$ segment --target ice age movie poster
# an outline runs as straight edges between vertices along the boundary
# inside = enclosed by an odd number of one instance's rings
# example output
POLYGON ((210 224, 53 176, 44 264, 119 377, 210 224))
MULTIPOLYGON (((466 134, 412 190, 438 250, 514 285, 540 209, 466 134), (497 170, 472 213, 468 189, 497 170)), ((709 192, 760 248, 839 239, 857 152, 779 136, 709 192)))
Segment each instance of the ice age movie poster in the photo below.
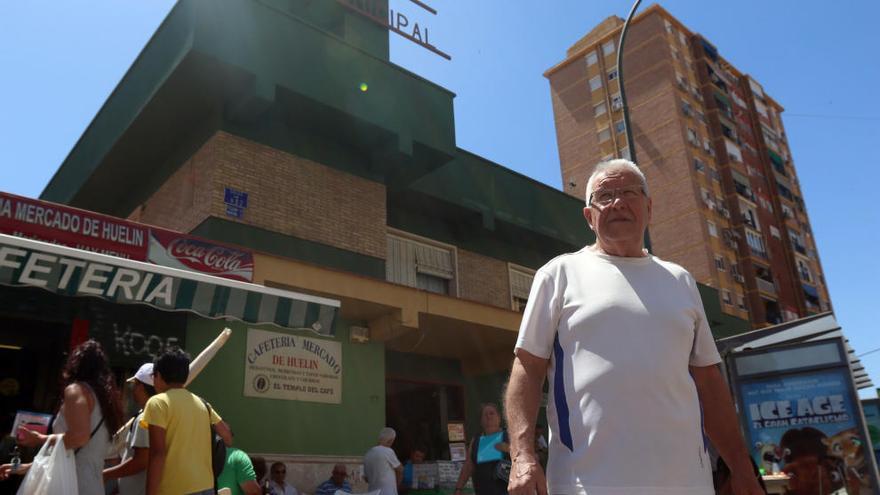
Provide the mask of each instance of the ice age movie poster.
POLYGON ((849 377, 846 369, 815 372, 743 382, 740 386, 743 409, 750 438, 750 445, 755 462, 766 473, 783 472, 791 477, 788 493, 795 495, 827 494, 832 492, 852 495, 873 493, 870 463, 866 457, 867 449, 858 424, 854 400, 850 392, 849 377))

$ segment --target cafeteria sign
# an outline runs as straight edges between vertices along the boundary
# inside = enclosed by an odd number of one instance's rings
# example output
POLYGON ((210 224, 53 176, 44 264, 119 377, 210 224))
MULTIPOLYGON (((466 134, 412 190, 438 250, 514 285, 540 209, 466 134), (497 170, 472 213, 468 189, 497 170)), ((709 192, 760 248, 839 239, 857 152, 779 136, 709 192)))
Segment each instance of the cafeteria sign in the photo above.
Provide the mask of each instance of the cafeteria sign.
POLYGON ((342 388, 342 359, 341 344, 337 342, 294 335, 253 329, 248 329, 245 365, 244 396, 250 397, 291 400, 337 404, 341 403, 342 388))

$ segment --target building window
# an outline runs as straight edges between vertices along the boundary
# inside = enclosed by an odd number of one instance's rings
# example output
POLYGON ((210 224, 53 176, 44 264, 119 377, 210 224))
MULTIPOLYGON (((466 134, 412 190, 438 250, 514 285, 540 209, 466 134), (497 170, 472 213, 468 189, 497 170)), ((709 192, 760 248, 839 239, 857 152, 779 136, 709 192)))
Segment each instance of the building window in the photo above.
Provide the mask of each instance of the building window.
POLYGON ((739 293, 736 293, 736 295, 737 307, 741 310, 746 310, 745 300, 743 294, 739 293))
POLYGON ((725 261, 723 256, 719 255, 715 255, 715 265, 717 270, 720 271, 725 271, 725 261))
POLYGON ((614 93, 611 98, 612 110, 616 111, 622 109, 623 105, 622 99, 619 93, 614 93))
POLYGON ((609 81, 616 79, 618 75, 618 72, 616 68, 613 69, 609 71, 607 76, 609 81))
POLYGON ((710 236, 717 237, 718 237, 717 228, 715 223, 711 221, 707 221, 708 231, 710 236))
POLYGON ((610 40, 605 43, 602 46, 603 55, 607 56, 615 52, 615 42, 612 40, 610 40))
POLYGON ((534 277, 535 271, 525 268, 513 265, 509 265, 509 274, 512 310, 519 312, 523 312, 525 308, 531 288, 534 277))
POLYGON ((625 129, 624 121, 621 120, 614 123, 616 133, 622 133, 626 130, 625 129))
POLYGON ((769 228, 771 236, 777 239, 781 239, 781 234, 778 228, 774 226, 771 225, 769 228))
POLYGON ((586 59, 587 66, 589 67, 596 64, 598 61, 598 57, 595 51, 592 51, 587 54, 586 59))
POLYGON ((631 159, 630 154, 628 147, 624 146, 626 147, 621 148, 620 152, 619 153, 621 158, 629 160, 631 159))
POLYGON ((723 289, 719 292, 721 292, 722 301, 723 301, 725 305, 731 305, 733 304, 730 291, 726 289, 723 289))
POLYGON ((813 279, 811 271, 809 267, 808 263, 803 260, 798 258, 797 263, 798 271, 801 279, 806 282, 813 283, 813 279))
POLYGON ((606 127, 607 128, 605 128, 598 132, 598 141, 601 143, 609 140, 610 138, 610 129, 606 127))
POLYGON ((704 173, 705 171, 705 165, 703 162, 696 158, 694 158, 694 169, 699 172, 704 173))
POLYGON ((695 130, 691 129, 692 128, 687 128, 687 138, 690 143, 695 146, 699 146, 699 139, 698 135, 695 130))
POLYGON ((606 113, 607 109, 605 103, 600 103, 594 107, 594 117, 598 117, 606 113))
POLYGON ((591 91, 595 91, 601 88, 602 86, 601 77, 599 76, 595 76, 589 80, 589 86, 591 90, 591 91))
POLYGON ((450 247, 421 241, 396 235, 388 234, 387 239, 388 253, 386 267, 386 277, 388 281, 440 294, 454 295, 454 288, 455 260, 454 249, 450 247))
POLYGON ((667 32, 668 33, 672 34, 672 26, 670 22, 668 20, 664 19, 665 28, 667 32))
POLYGON ((684 34, 685 33, 679 32, 678 33, 679 40, 682 45, 686 45, 686 38, 684 34))
POLYGON ((746 229, 746 234, 747 242, 751 249, 752 253, 760 257, 766 258, 766 251, 764 245, 763 239, 759 233, 746 229))

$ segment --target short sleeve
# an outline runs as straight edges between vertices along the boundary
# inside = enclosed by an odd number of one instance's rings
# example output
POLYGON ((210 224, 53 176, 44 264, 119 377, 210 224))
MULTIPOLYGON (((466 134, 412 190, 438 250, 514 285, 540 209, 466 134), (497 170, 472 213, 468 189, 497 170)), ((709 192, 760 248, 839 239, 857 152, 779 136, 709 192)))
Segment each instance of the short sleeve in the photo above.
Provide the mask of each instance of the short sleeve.
POLYGON ((689 365, 699 367, 711 366, 722 361, 717 349, 714 338, 711 332, 699 292, 695 281, 692 276, 688 273, 687 282, 690 290, 695 300, 695 311, 696 316, 694 332, 695 332, 694 339, 689 359, 689 365))
POLYGON ((141 423, 145 428, 151 425, 161 427, 167 429, 169 417, 168 412, 168 404, 161 396, 157 395, 150 398, 145 405, 143 418, 141 423))
POLYGON ((222 418, 217 414, 216 410, 212 405, 210 408, 210 420, 212 425, 216 424, 222 421, 222 418))
POLYGON ((133 428, 133 432, 134 438, 132 444, 133 448, 149 448, 149 436, 148 429, 141 426, 142 421, 143 417, 143 412, 138 418, 137 425, 133 428))
POLYGON ((239 484, 247 481, 256 480, 256 476, 251 461, 243 451, 237 451, 235 454, 237 459, 235 465, 236 480, 239 484))
POLYGON ((392 468, 396 469, 401 464, 393 450, 389 448, 385 450, 385 453, 388 461, 392 468))
POLYGON ((551 276, 544 272, 539 270, 535 275, 522 319, 516 344, 516 349, 520 348, 536 356, 546 359, 550 358, 559 319, 558 300, 560 296, 551 276))

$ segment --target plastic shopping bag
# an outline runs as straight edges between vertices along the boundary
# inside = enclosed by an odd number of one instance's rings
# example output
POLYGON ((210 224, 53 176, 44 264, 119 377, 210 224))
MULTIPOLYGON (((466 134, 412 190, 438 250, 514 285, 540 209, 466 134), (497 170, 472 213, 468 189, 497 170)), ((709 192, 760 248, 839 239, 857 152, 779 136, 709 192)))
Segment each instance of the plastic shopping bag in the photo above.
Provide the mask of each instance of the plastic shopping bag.
POLYGON ((60 435, 51 435, 38 452, 27 474, 19 488, 17 495, 78 495, 75 456, 73 449, 66 449, 60 435))

